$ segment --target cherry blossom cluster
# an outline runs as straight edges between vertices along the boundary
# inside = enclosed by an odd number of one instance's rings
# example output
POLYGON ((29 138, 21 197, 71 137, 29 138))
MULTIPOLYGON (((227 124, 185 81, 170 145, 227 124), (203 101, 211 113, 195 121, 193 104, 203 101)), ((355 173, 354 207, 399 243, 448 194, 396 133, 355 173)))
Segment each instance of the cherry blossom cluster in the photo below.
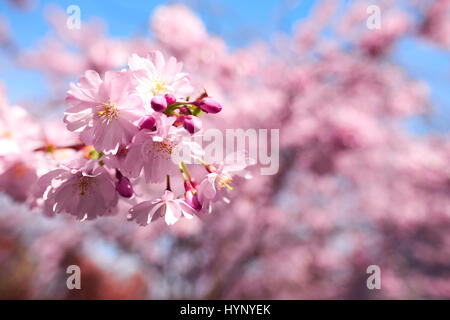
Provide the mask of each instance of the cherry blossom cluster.
POLYGON ((232 190, 231 183, 235 166, 214 166, 203 161, 201 147, 188 139, 191 134, 201 134, 202 123, 199 117, 202 113, 216 114, 222 110, 221 104, 204 92, 191 101, 190 96, 193 92, 188 74, 181 72, 182 64, 172 57, 166 61, 161 52, 155 51, 144 57, 134 54, 129 58, 128 68, 118 71, 107 71, 102 78, 96 71, 88 70, 67 92, 66 102, 72 105, 65 111, 64 120, 67 130, 78 134, 80 144, 68 146, 78 150, 79 157, 43 175, 38 181, 39 191, 42 195, 45 214, 66 213, 82 220, 115 213, 120 198, 134 198, 133 181, 143 176, 146 183, 166 183, 166 188, 161 197, 140 202, 130 208, 128 218, 144 226, 163 216, 168 225, 174 224, 182 217, 191 218, 206 210, 211 213, 211 204, 221 198, 224 190, 232 190), (197 183, 184 162, 176 163, 171 156, 181 145, 188 148, 190 155, 201 162, 207 175, 203 181, 197 183), (179 173, 184 181, 184 195, 178 196, 171 190, 170 178, 179 173))

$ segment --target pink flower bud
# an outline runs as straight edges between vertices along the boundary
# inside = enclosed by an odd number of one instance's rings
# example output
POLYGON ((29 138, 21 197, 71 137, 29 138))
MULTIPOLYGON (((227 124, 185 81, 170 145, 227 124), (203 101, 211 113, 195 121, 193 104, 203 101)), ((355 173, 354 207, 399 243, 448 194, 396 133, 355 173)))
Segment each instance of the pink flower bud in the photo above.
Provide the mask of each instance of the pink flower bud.
POLYGON ((127 177, 123 176, 120 173, 120 177, 119 179, 116 183, 116 189, 120 195, 126 198, 128 198, 132 197, 133 193, 133 188, 131 184, 131 183, 127 177))
POLYGON ((209 97, 206 97, 202 99, 194 102, 194 105, 198 106, 201 110, 207 113, 217 113, 221 111, 222 109, 222 107, 219 102, 209 97))
POLYGON ((192 134, 198 131, 202 128, 202 122, 198 117, 192 116, 184 116, 182 120, 183 122, 183 127, 191 134, 192 134))
POLYGON ((198 195, 196 194, 191 197, 193 198, 188 198, 186 201, 189 205, 190 206, 197 211, 200 211, 202 209, 202 205, 199 201, 198 199, 198 195))
POLYGON ((151 102, 151 106, 155 111, 159 112, 163 112, 167 107, 167 103, 166 98, 165 98, 162 96, 156 96, 152 98, 151 102))
POLYGON ((197 211, 199 211, 202 209, 202 205, 198 199, 198 195, 196 191, 196 188, 193 187, 190 182, 185 180, 184 182, 185 194, 185 202, 190 206, 197 211))
POLYGON ((176 102, 176 98, 171 94, 165 94, 165 96, 164 96, 168 106, 169 105, 176 103, 174 102, 176 102))
POLYGON ((189 109, 190 108, 184 107, 186 106, 181 106, 179 109, 181 114, 190 115, 191 113, 189 109))
POLYGON ((198 198, 198 194, 196 192, 195 194, 191 191, 187 191, 185 194, 185 200, 188 205, 194 209, 194 210, 199 211, 202 209, 202 205, 199 200, 198 198))
POLYGON ((152 130, 155 125, 156 122, 154 117, 150 115, 144 120, 140 126, 140 129, 145 129, 152 130))
POLYGON ((217 172, 218 169, 214 166, 209 164, 204 164, 204 165, 206 169, 209 173, 213 173, 217 172))

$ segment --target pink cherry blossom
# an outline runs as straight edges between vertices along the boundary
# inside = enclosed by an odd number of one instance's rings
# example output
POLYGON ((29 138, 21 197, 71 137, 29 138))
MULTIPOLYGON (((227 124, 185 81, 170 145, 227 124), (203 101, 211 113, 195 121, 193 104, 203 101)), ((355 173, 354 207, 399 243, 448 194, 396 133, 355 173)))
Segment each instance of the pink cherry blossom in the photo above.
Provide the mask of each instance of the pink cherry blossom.
POLYGON ((424 15, 424 19, 420 28, 420 32, 423 36, 437 44, 448 50, 450 47, 450 40, 448 35, 450 30, 450 23, 448 17, 450 10, 450 2, 447 0, 436 0, 431 3, 427 9, 424 15))
POLYGON ((249 164, 253 164, 254 161, 245 157, 242 153, 228 155, 226 160, 220 164, 218 168, 208 165, 206 167, 210 172, 204 180, 200 184, 198 188, 198 200, 210 214, 212 211, 212 204, 220 199, 229 204, 229 199, 227 193, 228 192, 233 190, 232 183, 235 176, 240 176, 246 179, 251 178, 251 175, 246 168, 249 164), (234 159, 236 155, 238 158, 234 159))
POLYGON ((137 133, 133 141, 130 145, 126 157, 124 165, 126 172, 132 172, 133 177, 138 176, 143 168, 145 179, 147 182, 156 183, 164 181, 166 175, 176 173, 178 169, 178 164, 172 161, 172 156, 174 152, 178 152, 183 145, 186 145, 193 154, 197 152, 198 148, 197 144, 189 140, 189 133, 183 128, 176 128, 173 125, 177 117, 168 117, 164 114, 155 113, 156 125, 156 131, 150 131, 145 129, 137 133))
POLYGON ((173 225, 183 216, 188 219, 192 218, 195 212, 183 199, 175 198, 174 193, 167 189, 161 197, 154 200, 146 201, 140 203, 130 209, 128 219, 131 220, 135 220, 139 225, 144 226, 163 216, 167 225, 173 225))
POLYGON ((178 98, 186 98, 193 90, 188 75, 181 72, 183 63, 177 62, 176 58, 172 57, 166 62, 163 55, 159 50, 151 53, 145 58, 141 57, 136 54, 132 55, 128 62, 129 67, 132 72, 134 77, 137 82, 136 91, 148 107, 151 101, 154 96, 163 96, 166 94, 171 94, 178 98))
POLYGON ((40 129, 38 124, 24 108, 17 106, 11 106, 7 105, 0 108, 0 156, 8 156, 14 154, 19 154, 26 150, 32 150, 39 146, 40 129))
POLYGON ((142 102, 139 97, 130 93, 131 88, 130 72, 106 72, 103 80, 101 79, 97 72, 91 70, 86 72, 84 76, 80 78, 77 85, 72 84, 67 96, 66 101, 73 105, 72 107, 66 110, 64 120, 69 131, 80 132, 80 140, 87 144, 92 144, 97 151, 107 153, 117 153, 120 145, 125 145, 129 143, 134 135, 138 132, 138 128, 137 124, 144 115, 144 110, 142 107, 142 102))
POLYGON ((63 167, 55 169, 44 175, 39 179, 38 183, 42 191, 42 195, 44 202, 44 210, 47 215, 52 215, 56 213, 66 213, 74 216, 80 220, 90 220, 106 214, 111 214, 117 205, 118 197, 116 190, 115 183, 113 179, 106 169, 94 162, 90 161, 79 167, 75 164, 70 167, 63 167))
POLYGON ((3 169, 0 170, 0 191, 10 196, 14 200, 18 202, 30 202, 33 197, 33 188, 38 178, 35 167, 31 164, 29 164, 20 159, 9 159, 2 161, 3 169))
POLYGON ((177 4, 169 6, 159 6, 154 11, 150 26, 156 37, 159 42, 174 52, 179 53, 188 50, 194 49, 208 40, 208 36, 202 21, 183 4, 177 4), (172 23, 172 21, 177 21, 177 23, 172 23))

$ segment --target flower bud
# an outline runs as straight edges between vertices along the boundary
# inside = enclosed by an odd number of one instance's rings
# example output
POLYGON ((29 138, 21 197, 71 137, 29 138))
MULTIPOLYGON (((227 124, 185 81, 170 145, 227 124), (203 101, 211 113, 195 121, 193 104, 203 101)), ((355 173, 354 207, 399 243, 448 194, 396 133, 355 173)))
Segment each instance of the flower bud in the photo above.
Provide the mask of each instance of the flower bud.
POLYGON ((185 106, 181 106, 179 109, 179 110, 181 114, 190 115, 191 113, 189 109, 190 108, 188 108, 185 106))
POLYGON ((204 166, 209 173, 213 173, 217 172, 218 169, 214 166, 209 164, 204 164, 204 166))
POLYGON ((191 191, 187 191, 185 194, 185 200, 188 205, 194 209, 194 210, 199 211, 202 209, 202 205, 199 200, 198 198, 198 194, 196 192, 195 194, 191 191))
POLYGON ((165 98, 162 96, 156 96, 152 98, 151 102, 151 106, 155 111, 159 112, 163 112, 167 107, 167 103, 166 98, 165 98))
POLYGON ((203 111, 207 113, 217 113, 221 111, 222 107, 219 102, 209 97, 208 97, 203 98, 203 99, 195 101, 193 104, 197 106, 203 111))
POLYGON ((152 130, 156 123, 156 121, 154 117, 150 115, 144 120, 140 126, 140 129, 145 129, 152 130))
POLYGON ((195 188, 188 181, 184 181, 185 193, 185 200, 187 204, 197 211, 199 211, 202 209, 202 205, 198 199, 198 195, 195 188))
POLYGON ((167 93, 168 94, 164 94, 166 95, 164 96, 168 106, 169 105, 176 103, 176 97, 175 99, 174 95, 167 93))
POLYGON ((120 177, 119 179, 116 183, 116 189, 120 195, 126 198, 128 198, 132 197, 133 193, 133 188, 130 181, 127 177, 123 176, 120 173, 120 177))
POLYGON ((173 124, 173 126, 178 127, 179 127, 183 124, 183 120, 182 117, 184 116, 179 116, 179 118, 178 116, 173 124))
POLYGON ((202 122, 198 117, 192 116, 184 116, 182 120, 183 122, 183 127, 191 134, 193 134, 198 131, 202 128, 202 122))

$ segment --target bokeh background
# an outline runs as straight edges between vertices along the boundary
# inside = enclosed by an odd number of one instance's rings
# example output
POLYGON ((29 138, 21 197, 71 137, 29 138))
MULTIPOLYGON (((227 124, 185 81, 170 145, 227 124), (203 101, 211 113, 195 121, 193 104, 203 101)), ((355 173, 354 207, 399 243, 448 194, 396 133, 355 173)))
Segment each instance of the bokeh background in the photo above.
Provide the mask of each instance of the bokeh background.
MULTIPOLYGON (((37 207, 32 209, 31 181, 41 175, 45 166, 26 160, 27 149, 19 164, 6 162, 7 154, 0 153, 0 298, 99 299, 255 299, 385 299, 450 298, 450 147, 448 132, 450 125, 450 1, 337 1, 146 1, 43 1, 12 0, 0 2, 0 100, 3 110, 21 105, 35 124, 45 131, 60 120, 65 107, 64 99, 68 84, 89 68, 101 72, 124 67, 131 52, 142 54, 157 49, 180 58, 199 90, 204 87, 223 102, 224 110, 216 119, 205 119, 205 127, 228 128, 280 128, 280 171, 274 176, 261 176, 257 167, 251 181, 238 181, 232 203, 218 207, 212 215, 193 221, 181 221, 172 228, 157 223, 143 228, 126 222, 126 205, 114 216, 83 223, 64 217, 45 218, 37 207), (77 263, 82 269, 82 291, 66 289, 66 266, 77 263), (373 264, 381 266, 381 290, 368 290, 366 268, 373 264), (79 5, 81 16, 81 30, 68 30, 66 7, 79 5), (381 30, 367 29, 368 6, 377 4, 381 10, 381 30)), ((0 122, 0 147, 12 141, 8 130, 23 131, 27 123, 11 119, 9 111, 2 111, 0 122)), ((56 140, 65 137, 54 129, 50 135, 56 140)))

